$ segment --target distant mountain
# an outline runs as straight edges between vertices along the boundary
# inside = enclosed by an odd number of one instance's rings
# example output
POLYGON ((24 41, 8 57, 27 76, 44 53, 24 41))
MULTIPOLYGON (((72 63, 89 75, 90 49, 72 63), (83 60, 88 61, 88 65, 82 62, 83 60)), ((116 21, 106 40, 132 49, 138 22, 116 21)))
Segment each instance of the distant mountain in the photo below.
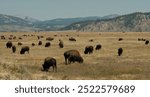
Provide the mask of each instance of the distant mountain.
POLYGON ((99 17, 98 17, 94 16, 96 17, 88 17, 74 18, 61 18, 50 20, 43 21, 34 23, 35 25, 35 27, 40 28, 46 30, 57 30, 71 24, 75 22, 83 21, 90 20, 96 20, 101 18, 99 17))
POLYGON ((23 18, 23 19, 31 23, 42 22, 40 20, 26 16, 23 18))
POLYGON ((92 19, 83 20, 83 21, 74 22, 71 24, 61 29, 64 30, 75 30, 80 29, 85 26, 96 21, 105 20, 106 19, 110 19, 120 16, 116 14, 111 14, 113 15, 109 15, 105 16, 92 19))
POLYGON ((72 24, 64 28, 68 28, 72 29, 71 28, 79 31, 92 32, 118 32, 125 31, 132 32, 130 31, 135 32, 146 32, 150 31, 150 13, 146 13, 136 12, 137 13, 127 14, 129 15, 124 15, 109 19, 99 20, 87 22, 86 21, 72 24))
POLYGON ((0 31, 15 31, 13 32, 18 31, 28 31, 32 30, 30 31, 37 30, 39 29, 33 27, 35 26, 31 23, 21 18, 13 16, 8 15, 0 14, 0 31))
POLYGON ((75 22, 89 21, 98 20, 104 18, 116 17, 116 15, 112 15, 104 17, 99 17, 95 16, 87 17, 71 18, 61 18, 50 20, 41 21, 27 16, 23 17, 21 16, 15 17, 17 16, 12 16, 8 15, 0 14, 0 31, 14 31, 12 32, 19 31, 44 31, 61 30, 61 28, 65 28, 64 27, 69 25, 75 22))

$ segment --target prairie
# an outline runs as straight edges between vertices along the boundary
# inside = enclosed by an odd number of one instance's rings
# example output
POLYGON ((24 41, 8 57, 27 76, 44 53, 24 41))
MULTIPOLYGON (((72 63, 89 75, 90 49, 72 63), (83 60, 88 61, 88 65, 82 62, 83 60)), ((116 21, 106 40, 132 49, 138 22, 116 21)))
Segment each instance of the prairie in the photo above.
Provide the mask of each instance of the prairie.
POLYGON ((138 41, 138 38, 144 38, 150 40, 150 32, 124 32, 126 33, 118 32, 77 32, 71 31, 67 32, 62 32, 10 32, 0 33, 0 36, 4 35, 7 38, 4 40, 0 39, 0 79, 11 80, 150 80, 150 45, 145 45, 145 41, 138 41), (65 65, 63 53, 66 51, 71 49, 75 49, 79 51, 84 60, 82 64, 76 62, 71 64, 65 65), (46 57, 53 57, 57 60, 57 64, 58 72, 52 72, 52 68, 47 72, 42 71, 42 65, 46 57), (102 48, 99 50, 94 50, 93 54, 84 55, 85 46, 90 45, 94 46, 94 49, 97 44, 101 44, 102 48), (16 36, 16 39, 9 40, 17 47, 16 53, 12 53, 11 49, 6 48, 6 43, 9 39, 10 35, 16 36), (30 52, 23 55, 19 53, 22 46, 17 45, 18 42, 22 42, 24 46, 30 46, 30 52), (44 46, 47 41, 46 38, 49 37, 53 37, 54 39, 51 43, 51 47, 45 48, 44 46), (120 46, 124 49, 122 56, 118 57, 117 51, 120 46), (64 48, 59 48, 58 43, 59 43, 59 39, 63 40, 64 44, 64 48), (69 37, 74 37, 78 41, 69 41, 69 37), (41 35, 45 37, 38 40, 37 35, 41 35), (43 44, 39 47, 38 43, 39 40, 41 40, 43 44), (122 41, 118 41, 119 37, 124 39, 122 41), (93 38, 93 42, 88 41, 93 38), (35 42, 35 46, 30 45, 35 42), (22 40, 17 38, 22 37, 22 40), (22 36, 26 34, 28 36, 22 36))

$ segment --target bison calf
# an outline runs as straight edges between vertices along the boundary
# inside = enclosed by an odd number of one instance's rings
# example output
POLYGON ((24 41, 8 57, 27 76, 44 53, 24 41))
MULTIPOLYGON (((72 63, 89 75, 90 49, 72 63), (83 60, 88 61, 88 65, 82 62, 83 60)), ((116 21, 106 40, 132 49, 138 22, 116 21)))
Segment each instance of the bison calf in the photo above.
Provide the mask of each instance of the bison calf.
POLYGON ((118 56, 121 56, 123 52, 123 50, 124 49, 120 48, 118 50, 118 56))
POLYGON ((45 58, 44 63, 42 66, 43 66, 44 71, 48 71, 50 67, 53 67, 53 72, 54 70, 57 71, 57 66, 56 59, 50 57, 46 57, 48 58, 45 58))
POLYGON ((80 51, 74 50, 71 50, 64 52, 64 56, 66 65, 67 65, 67 63, 71 64, 69 63, 74 62, 72 63, 76 62, 83 63, 83 61, 84 61, 79 52, 80 51), (66 61, 68 60, 68 62, 66 61))
POLYGON ((25 54, 25 52, 28 52, 29 55, 29 50, 30 50, 28 46, 25 46, 21 48, 20 54, 25 54))

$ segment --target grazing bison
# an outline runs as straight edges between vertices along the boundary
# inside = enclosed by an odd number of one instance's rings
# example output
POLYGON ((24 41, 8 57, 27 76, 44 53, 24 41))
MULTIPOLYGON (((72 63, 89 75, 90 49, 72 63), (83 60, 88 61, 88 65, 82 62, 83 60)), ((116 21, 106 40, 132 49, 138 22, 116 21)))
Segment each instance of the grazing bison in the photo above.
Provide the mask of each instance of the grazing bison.
POLYGON ((25 54, 25 52, 28 52, 29 55, 29 50, 31 49, 27 46, 23 46, 21 49, 20 54, 25 54))
POLYGON ((83 61, 84 61, 79 52, 80 51, 74 50, 71 50, 64 52, 64 56, 66 65, 67 65, 67 63, 71 64, 69 63, 74 62, 72 63, 76 62, 83 63, 83 61), (66 61, 68 60, 68 62, 66 61))
POLYGON ((123 39, 124 38, 119 38, 118 41, 122 41, 123 39))
POLYGON ((12 48, 12 52, 15 53, 16 51, 16 46, 13 45, 12 48))
POLYGON ((51 37, 47 37, 49 38, 46 38, 46 40, 51 41, 55 39, 51 37))
POLYGON ((35 43, 32 43, 32 46, 35 46, 35 43))
POLYGON ((97 44, 95 50, 98 50, 102 48, 102 45, 101 44, 97 44))
POLYGON ((5 35, 4 37, 2 34, 1 39, 5 40, 5 35))
POLYGON ((59 47, 62 48, 64 47, 64 44, 62 40, 59 40, 59 47))
POLYGON ((147 39, 145 42, 145 45, 148 45, 149 43, 149 41, 147 39))
POLYGON ((71 41, 76 41, 76 39, 72 37, 68 39, 71 41))
POLYGON ((20 36, 18 39, 22 40, 22 38, 20 36))
POLYGON ((50 42, 46 42, 45 47, 50 47, 51 43, 50 42))
POLYGON ((7 38, 10 40, 12 40, 12 37, 7 38))
POLYGON ((9 48, 11 48, 13 44, 11 43, 13 42, 9 41, 6 43, 6 47, 9 48))
POLYGON ((21 45, 23 44, 20 42, 18 42, 19 47, 21 45))
POLYGON ((90 39, 89 42, 93 42, 93 39, 90 39))
POLYGON ((57 37, 56 33, 54 36, 57 37))
POLYGON ((55 70, 56 73, 57 71, 57 64, 56 59, 50 57, 46 57, 48 58, 45 58, 44 63, 42 66, 43 66, 44 71, 48 71, 50 67, 53 67, 53 72, 55 70))
POLYGON ((123 52, 123 50, 124 49, 120 48, 118 50, 118 56, 121 56, 123 52))
POLYGON ((42 41, 39 41, 38 45, 42 45, 42 41))
POLYGON ((84 54, 89 54, 93 53, 93 46, 86 46, 85 49, 84 54))
POLYGON ((16 36, 14 36, 13 39, 16 39, 16 36))

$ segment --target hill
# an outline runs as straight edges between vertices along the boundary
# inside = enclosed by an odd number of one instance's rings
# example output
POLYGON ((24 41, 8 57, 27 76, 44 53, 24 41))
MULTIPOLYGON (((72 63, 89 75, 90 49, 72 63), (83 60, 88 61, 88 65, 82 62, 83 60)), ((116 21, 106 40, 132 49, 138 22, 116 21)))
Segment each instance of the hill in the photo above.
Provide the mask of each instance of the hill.
POLYGON ((92 21, 87 21, 74 23, 64 28, 65 29, 69 30, 70 29, 79 30, 77 31, 92 32, 119 32, 123 31, 134 32, 145 32, 150 31, 150 13, 145 13, 135 12, 137 13, 127 14, 129 15, 124 15, 109 19, 104 19, 92 21))
POLYGON ((20 17, 12 16, 8 15, 0 14, 0 29, 1 33, 3 30, 4 32, 7 31, 11 32, 24 31, 46 31, 61 30, 61 28, 65 28, 64 27, 76 22, 89 21, 93 21, 98 20, 104 18, 108 18, 106 19, 118 16, 116 14, 114 15, 110 15, 103 17, 93 16, 89 17, 85 17, 69 18, 60 18, 49 20, 41 21, 27 16, 25 17, 20 17))
POLYGON ((12 32, 21 31, 29 31, 38 30, 38 29, 33 27, 35 26, 31 23, 21 18, 13 16, 8 15, 0 14, 0 31, 5 31, 3 32, 8 31, 12 32))

